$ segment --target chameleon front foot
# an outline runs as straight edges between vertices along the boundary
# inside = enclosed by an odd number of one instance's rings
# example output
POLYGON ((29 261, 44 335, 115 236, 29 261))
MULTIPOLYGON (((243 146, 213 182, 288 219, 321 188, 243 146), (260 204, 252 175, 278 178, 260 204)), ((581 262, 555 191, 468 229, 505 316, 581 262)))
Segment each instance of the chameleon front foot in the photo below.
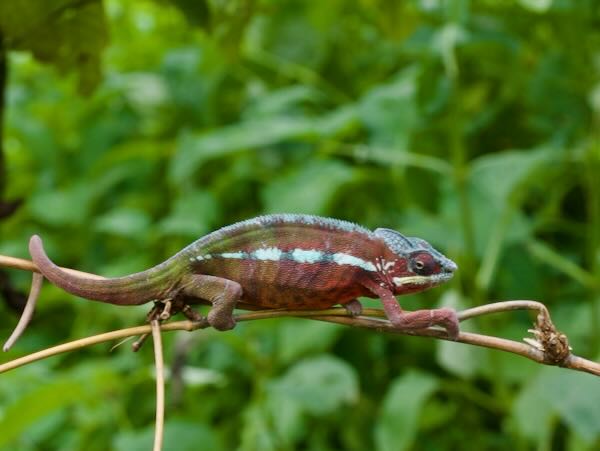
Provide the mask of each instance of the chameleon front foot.
POLYGON ((230 330, 234 328, 236 324, 231 311, 229 308, 219 308, 219 306, 213 306, 208 315, 207 319, 209 324, 214 328, 220 331, 225 331, 230 330))
POLYGON ((413 330, 426 328, 435 325, 441 326, 445 328, 449 338, 453 340, 457 339, 459 332, 459 323, 455 310, 448 308, 438 308, 440 309, 423 310, 419 310, 411 312, 403 312, 398 315, 388 315, 391 322, 395 327, 404 330, 413 330))
POLYGON ((459 323, 457 315, 454 310, 449 308, 429 309, 420 310, 409 312, 402 310, 396 300, 391 294, 383 293, 382 300, 385 313, 391 323, 400 330, 410 331, 420 329, 424 329, 436 325, 446 328, 448 336, 451 340, 456 340, 459 334, 459 323))

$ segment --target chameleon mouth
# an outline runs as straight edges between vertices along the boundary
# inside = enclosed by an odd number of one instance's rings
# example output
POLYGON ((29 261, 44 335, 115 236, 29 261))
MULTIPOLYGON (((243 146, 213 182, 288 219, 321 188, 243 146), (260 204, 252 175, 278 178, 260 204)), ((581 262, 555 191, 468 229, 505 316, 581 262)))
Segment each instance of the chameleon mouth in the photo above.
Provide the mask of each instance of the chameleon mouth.
POLYGON ((427 285, 431 286, 438 285, 449 280, 453 277, 453 272, 444 272, 428 276, 422 276, 418 275, 405 277, 394 277, 392 280, 394 284, 398 287, 408 285, 427 285))

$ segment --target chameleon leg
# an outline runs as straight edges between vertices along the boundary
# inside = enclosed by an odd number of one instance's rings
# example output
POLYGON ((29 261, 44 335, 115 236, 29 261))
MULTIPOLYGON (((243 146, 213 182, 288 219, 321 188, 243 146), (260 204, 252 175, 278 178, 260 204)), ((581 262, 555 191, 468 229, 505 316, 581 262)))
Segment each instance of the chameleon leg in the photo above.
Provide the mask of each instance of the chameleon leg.
POLYGON ((232 329, 235 325, 235 321, 233 318, 233 311, 237 301, 241 298, 242 292, 241 286, 236 282, 223 278, 208 275, 195 274, 184 276, 181 282, 181 287, 182 291, 185 295, 205 300, 211 302, 212 306, 207 318, 210 325, 216 329, 221 331, 232 329))
POLYGON ((428 309, 406 312, 401 308, 393 294, 386 289, 377 285, 367 286, 372 291, 381 299, 385 313, 391 323, 396 327, 403 330, 414 330, 426 328, 433 325, 439 325, 445 328, 449 337, 453 340, 457 338, 459 331, 459 325, 456 312, 450 308, 428 309))
POLYGON ((362 305, 358 299, 354 299, 342 305, 351 316, 359 316, 362 312, 363 308, 362 305))

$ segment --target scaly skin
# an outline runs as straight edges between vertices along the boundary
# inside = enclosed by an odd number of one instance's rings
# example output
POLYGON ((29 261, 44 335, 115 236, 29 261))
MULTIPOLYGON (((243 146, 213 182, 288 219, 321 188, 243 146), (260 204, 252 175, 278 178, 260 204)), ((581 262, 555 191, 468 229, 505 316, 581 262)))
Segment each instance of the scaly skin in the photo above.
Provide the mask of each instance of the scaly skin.
POLYGON ((119 278, 95 280, 67 273, 49 260, 37 235, 30 240, 30 250, 33 260, 47 279, 68 292, 89 299, 120 305, 135 305, 153 301, 211 302, 212 307, 207 320, 214 327, 223 331, 235 326, 232 313, 238 301, 251 308, 325 309, 337 304, 343 305, 353 314, 360 314, 361 307, 356 298, 360 296, 381 298, 388 319, 398 327, 408 330, 423 328, 436 324, 444 326, 452 338, 458 335, 458 323, 455 312, 450 309, 421 310, 413 312, 403 312, 394 296, 417 292, 440 284, 452 277, 457 265, 419 238, 408 238, 390 229, 378 229, 373 232, 348 222, 305 215, 268 215, 241 222, 221 229, 201 238, 161 264, 146 271, 119 278))

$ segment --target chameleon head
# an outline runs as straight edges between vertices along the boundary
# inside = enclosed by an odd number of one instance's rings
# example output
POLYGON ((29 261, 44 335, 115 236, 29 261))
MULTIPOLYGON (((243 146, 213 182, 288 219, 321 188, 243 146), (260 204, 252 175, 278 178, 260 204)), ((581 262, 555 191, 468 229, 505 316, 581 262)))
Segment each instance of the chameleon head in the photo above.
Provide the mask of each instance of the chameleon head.
POLYGON ((458 267, 455 263, 435 249, 425 240, 413 237, 407 237, 391 229, 377 228, 374 233, 383 240, 395 258, 391 262, 389 258, 381 263, 381 268, 385 274, 386 279, 390 281, 394 294, 404 294, 422 291, 450 280, 458 267))

